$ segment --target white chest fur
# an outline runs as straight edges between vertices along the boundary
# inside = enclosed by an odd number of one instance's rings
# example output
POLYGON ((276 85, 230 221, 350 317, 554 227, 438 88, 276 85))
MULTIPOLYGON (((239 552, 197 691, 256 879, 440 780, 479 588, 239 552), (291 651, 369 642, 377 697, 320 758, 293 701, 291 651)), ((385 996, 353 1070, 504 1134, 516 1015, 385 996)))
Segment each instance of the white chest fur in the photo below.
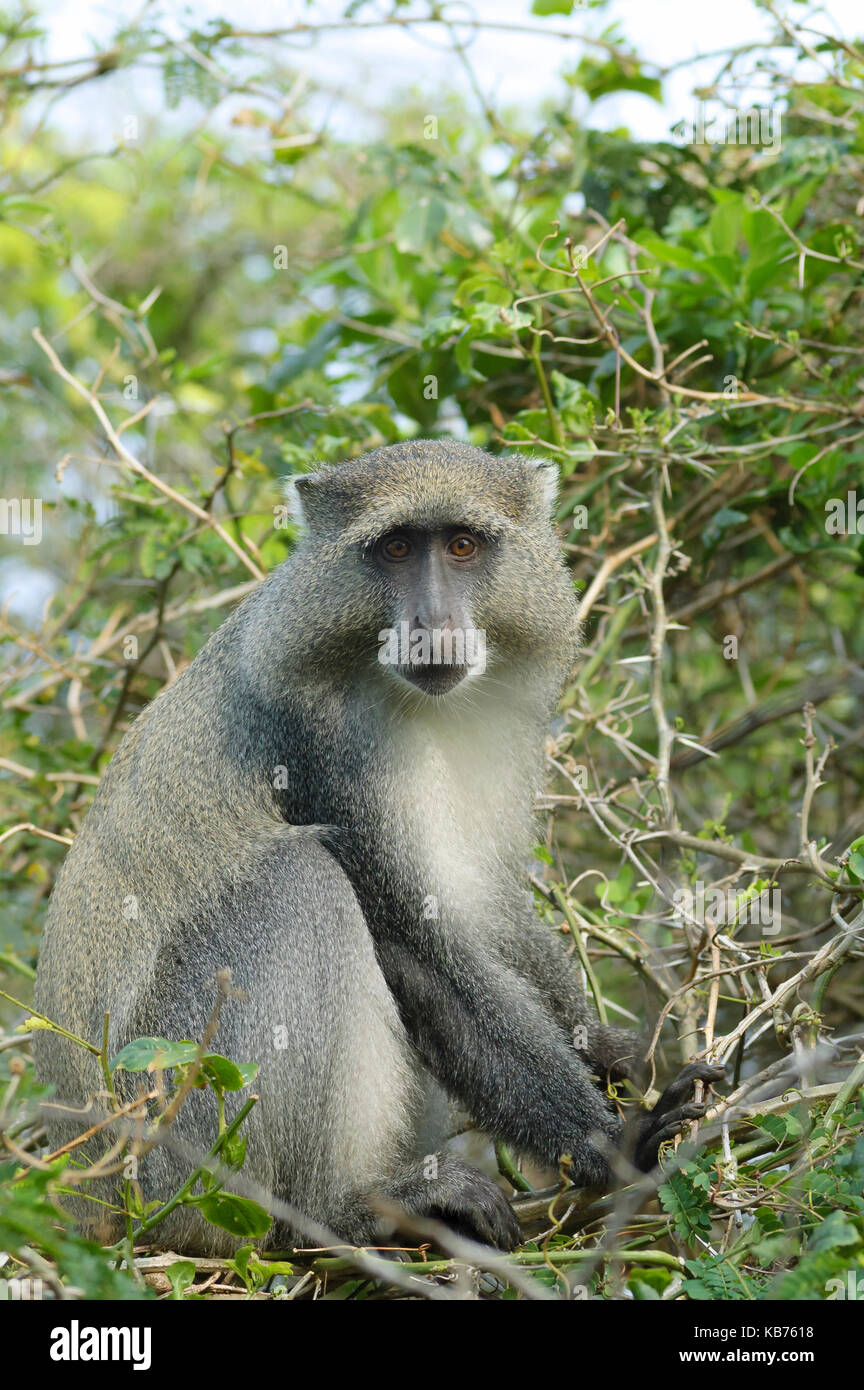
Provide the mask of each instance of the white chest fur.
POLYGON ((490 903, 525 867, 535 831, 530 805, 538 770, 535 732, 508 691, 498 696, 493 685, 481 691, 477 680, 466 691, 442 700, 411 704, 394 726, 389 794, 400 810, 399 818, 406 845, 406 858, 422 868, 424 915, 455 917, 465 924, 488 920, 490 903))

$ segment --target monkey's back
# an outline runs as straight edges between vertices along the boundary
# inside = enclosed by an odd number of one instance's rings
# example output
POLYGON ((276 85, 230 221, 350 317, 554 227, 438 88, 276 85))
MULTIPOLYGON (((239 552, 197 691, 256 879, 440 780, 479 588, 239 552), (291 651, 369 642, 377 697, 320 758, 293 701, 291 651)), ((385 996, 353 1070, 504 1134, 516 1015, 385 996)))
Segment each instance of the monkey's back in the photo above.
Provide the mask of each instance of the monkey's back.
MULTIPOLYGON (((244 757, 243 730, 229 726, 231 630, 242 609, 218 630, 173 686, 164 691, 136 718, 110 763, 59 874, 48 908, 34 994, 34 1007, 89 1042, 101 1043, 104 1015, 111 1012, 111 1048, 121 1042, 166 941, 185 919, 202 920, 229 888, 251 874, 276 837, 286 831, 264 778, 256 774, 254 761, 244 757)), ((38 1074, 68 1097, 88 1095, 99 1082, 93 1056, 54 1035, 40 1030, 35 1047, 38 1074)))

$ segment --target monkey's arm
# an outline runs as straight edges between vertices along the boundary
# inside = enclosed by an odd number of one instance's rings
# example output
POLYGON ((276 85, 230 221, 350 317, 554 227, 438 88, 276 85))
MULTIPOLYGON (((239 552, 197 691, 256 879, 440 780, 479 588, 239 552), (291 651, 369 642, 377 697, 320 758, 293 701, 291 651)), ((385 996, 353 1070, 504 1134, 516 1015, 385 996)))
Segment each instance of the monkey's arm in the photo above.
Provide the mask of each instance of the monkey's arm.
POLYGON ((629 1077, 639 1084, 644 1080, 645 1067, 643 1058, 647 1042, 639 1033, 625 1028, 604 1025, 600 1022, 583 992, 576 968, 561 939, 539 920, 530 897, 527 893, 517 919, 505 932, 500 944, 501 955, 507 964, 536 987, 556 1021, 566 1032, 570 1042, 590 1070, 603 1080, 629 1077))
POLYGON ((685 1102, 694 1080, 717 1080, 723 1070, 699 1062, 683 1070, 652 1112, 641 1114, 624 1135, 620 1119, 609 1107, 578 1056, 546 1010, 535 990, 515 972, 460 939, 435 939, 432 935, 406 943, 396 936, 377 941, 378 959, 414 1044, 438 1082, 463 1104, 481 1128, 552 1165, 564 1154, 571 1155, 573 1181, 582 1186, 607 1186, 612 1177, 607 1148, 623 1145, 637 1168, 646 1172, 655 1165, 660 1143, 678 1131, 685 1119, 696 1118, 705 1107, 685 1102))
POLYGON ((555 1164, 562 1153, 572 1154, 575 1179, 584 1186, 603 1186, 610 1180, 607 1161, 589 1137, 598 1133, 614 1144, 622 1124, 603 1098, 572 1047, 543 1006, 534 988, 490 954, 482 954, 463 940, 429 938, 404 942, 396 936, 376 941, 379 962, 414 1045, 439 1083, 460 1101, 482 1128, 548 1163, 555 1164))

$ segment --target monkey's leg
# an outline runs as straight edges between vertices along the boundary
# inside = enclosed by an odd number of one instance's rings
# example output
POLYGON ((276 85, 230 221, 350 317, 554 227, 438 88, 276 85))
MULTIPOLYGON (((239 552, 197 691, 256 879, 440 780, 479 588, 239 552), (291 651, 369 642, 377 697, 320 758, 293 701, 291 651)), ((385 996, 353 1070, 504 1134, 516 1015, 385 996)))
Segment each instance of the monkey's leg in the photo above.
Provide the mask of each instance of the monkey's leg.
MULTIPOLYGON (((220 907, 187 924, 157 964, 151 987, 136 1013, 135 1033, 181 1038, 202 1035, 213 994, 214 972, 228 966, 234 986, 244 997, 226 999, 212 1048, 239 1062, 256 1061, 260 1069, 253 1088, 261 1098, 246 1121, 247 1155, 241 1174, 225 1187, 257 1197, 263 1188, 299 1214, 294 1223, 279 1219, 266 1238, 266 1245, 289 1244, 295 1235, 308 1243, 302 1217, 348 1241, 372 1241, 381 1228, 376 1196, 423 1214, 438 1215, 498 1244, 513 1243, 515 1222, 501 1191, 479 1173, 442 1154, 437 1172, 411 1163, 422 1099, 417 1060, 375 957, 371 937, 350 883, 334 859, 314 838, 281 832, 270 849, 238 875, 237 885, 220 907)), ((148 1156, 143 1182, 146 1199, 170 1197, 217 1135, 213 1093, 194 1091, 180 1111, 166 1144, 148 1156)), ((153 1230, 157 1244, 190 1251, 217 1252, 233 1249, 238 1241, 203 1220, 196 1210, 184 1206, 153 1230)), ((249 1092, 227 1098, 229 1119, 249 1092)))

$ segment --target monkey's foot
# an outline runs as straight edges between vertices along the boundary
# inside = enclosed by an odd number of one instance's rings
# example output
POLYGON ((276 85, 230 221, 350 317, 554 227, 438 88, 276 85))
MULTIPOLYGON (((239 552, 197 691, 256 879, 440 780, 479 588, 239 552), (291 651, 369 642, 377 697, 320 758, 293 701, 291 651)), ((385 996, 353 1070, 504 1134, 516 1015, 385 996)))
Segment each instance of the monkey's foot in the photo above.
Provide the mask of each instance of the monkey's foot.
POLYGON ((642 1172, 651 1172, 659 1160, 659 1150, 662 1143, 678 1135, 685 1121, 700 1118, 705 1112, 706 1104, 687 1101, 696 1080, 711 1084, 724 1076, 724 1068, 704 1062, 695 1062, 685 1066, 663 1092, 652 1111, 641 1116, 625 1129, 623 1148, 632 1154, 632 1160, 636 1168, 642 1172))
POLYGON ((521 1226, 502 1189, 491 1179, 477 1169, 448 1153, 437 1154, 437 1175, 427 1178, 428 1162, 404 1169, 376 1194, 368 1194, 367 1201, 380 1212, 386 1211, 396 1228, 400 1223, 393 1206, 400 1206, 407 1217, 406 1230, 410 1231, 410 1215, 440 1221, 458 1235, 506 1251, 512 1251, 524 1242, 521 1226))

